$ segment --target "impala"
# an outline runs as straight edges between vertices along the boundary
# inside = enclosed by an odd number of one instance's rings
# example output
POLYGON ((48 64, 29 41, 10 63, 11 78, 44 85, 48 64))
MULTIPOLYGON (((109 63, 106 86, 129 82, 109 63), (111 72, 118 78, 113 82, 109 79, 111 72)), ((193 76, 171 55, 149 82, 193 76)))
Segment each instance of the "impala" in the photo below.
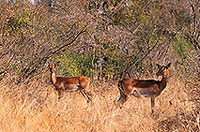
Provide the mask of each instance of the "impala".
POLYGON ((60 99, 63 95, 64 92, 70 92, 77 91, 81 90, 80 91, 83 96, 87 101, 88 102, 92 100, 88 97, 88 93, 90 90, 90 86, 89 88, 90 83, 90 79, 88 77, 80 76, 76 77, 72 77, 68 78, 69 77, 64 77, 56 76, 55 72, 55 68, 54 64, 50 64, 49 66, 50 70, 50 77, 51 81, 55 87, 58 93, 58 99, 60 99))
POLYGON ((144 80, 128 79, 124 79, 118 82, 118 88, 120 92, 120 96, 118 100, 117 101, 116 105, 119 106, 123 104, 127 101, 129 96, 132 95, 139 98, 142 96, 147 97, 151 97, 151 100, 152 114, 154 111, 153 107, 155 106, 155 97, 159 96, 161 93, 165 88, 167 84, 167 71, 171 64, 170 62, 167 66, 160 66, 158 63, 157 65, 159 69, 159 71, 155 74, 158 76, 162 76, 162 77, 161 81, 151 80, 144 80))

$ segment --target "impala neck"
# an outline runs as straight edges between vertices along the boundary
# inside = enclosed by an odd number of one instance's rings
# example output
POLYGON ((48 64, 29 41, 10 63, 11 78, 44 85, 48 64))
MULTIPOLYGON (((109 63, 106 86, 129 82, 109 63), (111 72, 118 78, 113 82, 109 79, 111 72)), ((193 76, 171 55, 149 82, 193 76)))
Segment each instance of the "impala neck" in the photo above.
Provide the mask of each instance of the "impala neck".
POLYGON ((160 82, 160 92, 163 91, 167 84, 167 71, 164 71, 164 74, 162 76, 162 80, 160 82))
POLYGON ((55 72, 51 72, 51 80, 53 84, 55 84, 57 79, 56 80, 56 76, 55 72))

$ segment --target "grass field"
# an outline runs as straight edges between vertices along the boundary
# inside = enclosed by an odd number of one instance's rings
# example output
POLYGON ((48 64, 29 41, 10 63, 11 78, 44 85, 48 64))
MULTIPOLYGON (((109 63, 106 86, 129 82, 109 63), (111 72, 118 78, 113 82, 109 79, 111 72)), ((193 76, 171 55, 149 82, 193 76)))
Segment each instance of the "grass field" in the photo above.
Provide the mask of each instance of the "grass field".
POLYGON ((150 98, 139 98, 131 97, 124 105, 121 109, 114 107, 114 102, 119 96, 117 85, 117 81, 109 82, 96 82, 92 84, 92 102, 88 103, 79 92, 65 93, 63 98, 59 100, 57 98, 57 94, 52 85, 47 80, 33 81, 29 82, 29 85, 23 84, 17 86, 12 79, 7 78, 0 82, 0 132, 59 132, 63 131, 70 132, 152 132, 150 131, 162 132, 167 131, 174 132, 195 131, 199 131, 199 120, 198 116, 193 116, 195 105, 192 101, 188 101, 189 98, 184 85, 178 80, 171 78, 168 80, 168 84, 166 88, 159 97, 156 98, 156 106, 155 104, 156 114, 153 116, 151 115, 150 98), (169 102, 171 99, 172 105, 169 102))

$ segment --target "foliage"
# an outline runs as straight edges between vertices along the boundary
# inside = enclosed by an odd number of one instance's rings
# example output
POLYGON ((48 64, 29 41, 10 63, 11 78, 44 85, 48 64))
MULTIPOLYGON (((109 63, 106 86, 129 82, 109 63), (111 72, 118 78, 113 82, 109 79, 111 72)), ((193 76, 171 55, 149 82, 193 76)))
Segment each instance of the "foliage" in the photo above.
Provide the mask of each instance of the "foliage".
MULTIPOLYGON (((5 76, 8 72, 13 73, 19 77, 19 82, 37 75, 41 75, 45 65, 49 59, 53 57, 62 62, 62 67, 58 70, 68 70, 73 76, 80 75, 84 75, 95 78, 108 78, 128 76, 130 77, 136 74, 140 76, 146 72, 152 74, 156 63, 166 60, 171 61, 175 64, 180 63, 187 66, 191 60, 197 60, 197 56, 199 48, 199 43, 198 12, 195 4, 195 0, 189 2, 192 8, 188 5, 189 0, 186 3, 177 1, 145 1, 141 0, 133 1, 134 0, 126 1, 103 1, 92 0, 88 1, 35 1, 33 4, 28 1, 11 1, 8 3, 4 1, 1 2, 1 28, 2 32, 1 39, 1 52, 0 57, 2 64, 0 73, 5 76), (179 57, 175 60, 171 59, 175 56, 179 57)), ((199 66, 193 63, 195 69, 199 69, 199 66)))
MULTIPOLYGON (((77 109, 79 105, 73 107, 69 110, 67 104, 71 102, 70 97, 67 103, 57 103, 53 100, 49 101, 48 106, 41 105, 42 101, 45 101, 51 98, 41 97, 50 90, 42 91, 49 83, 49 74, 48 63, 56 63, 57 74, 70 77, 83 75, 91 78, 95 82, 97 79, 97 84, 93 84, 94 88, 99 83, 98 79, 106 79, 107 81, 118 80, 122 78, 154 78, 156 70, 156 64, 166 64, 171 62, 172 66, 169 77, 169 83, 172 75, 174 80, 179 80, 183 85, 179 86, 176 81, 171 83, 171 90, 164 92, 168 100, 161 100, 161 102, 168 102, 171 95, 179 99, 174 106, 174 110, 168 109, 175 115, 173 118, 166 113, 162 117, 167 119, 156 121, 159 130, 174 131, 179 130, 175 125, 181 126, 180 130, 196 131, 199 127, 199 95, 200 67, 199 62, 200 40, 200 23, 199 0, 77 0, 73 1, 51 0, 35 0, 33 3, 28 0, 8 1, 2 0, 0 3, 0 79, 1 91, 0 103, 5 106, 8 106, 10 114, 2 114, 7 116, 2 120, 3 128, 11 126, 4 126, 14 121, 13 129, 16 129, 15 123, 18 124, 15 119, 18 115, 23 131, 28 130, 23 125, 32 124, 26 121, 36 118, 45 126, 51 131, 58 128, 57 124, 61 119, 66 125, 70 125, 70 119, 79 125, 80 115, 87 116, 89 109, 95 118, 91 121, 93 128, 89 128, 85 131, 111 131, 112 121, 109 122, 111 118, 118 124, 118 120, 123 124, 126 120, 121 112, 118 113, 122 118, 114 118, 110 117, 117 114, 109 112, 111 104, 101 105, 106 102, 113 100, 113 94, 109 94, 111 98, 101 101, 101 96, 97 96, 96 100, 99 104, 98 113, 96 113, 96 106, 82 108, 86 114, 75 113, 73 109, 77 109), (41 106, 41 111, 57 108, 51 114, 51 116, 40 116, 50 112, 40 113, 36 117, 31 108, 32 116, 30 116, 29 108, 23 109, 27 104, 32 105, 32 100, 36 102, 37 106, 41 106), (184 111, 183 109, 177 109, 176 106, 186 98, 195 104, 195 110, 184 111), (74 113, 77 118, 73 119, 58 118, 61 114, 66 114, 65 110, 67 107, 70 118, 74 113), (186 97, 179 98, 179 93, 183 92, 183 88, 186 97), (47 80, 35 84, 36 80, 40 80, 43 78, 47 80), (3 101, 6 98, 12 99, 7 102, 3 101), (106 118, 99 119, 99 115, 103 118, 106 112, 106 118), (52 126, 47 123, 49 122, 53 121, 52 126), (16 106, 11 109, 10 104, 16 106), (36 90, 41 90, 36 95, 36 90), (1 83, 5 80, 10 82, 1 83), (25 109, 26 115, 22 114, 25 109), (60 112, 58 107, 62 107, 60 112), (18 114, 11 114, 16 112, 16 109, 18 114), (51 105, 52 101, 56 104, 51 105), (8 123, 5 122, 8 117, 8 123), (14 99, 17 104, 13 103, 14 99), (29 118, 24 118, 28 115, 29 118), (102 129, 102 124, 105 129, 102 129), (171 127, 166 126, 171 124, 171 127), (63 107, 63 104, 67 105, 63 107), (38 86, 32 87, 34 85, 38 86)), ((141 129, 141 121, 137 127, 133 129, 134 125, 128 116, 136 117, 133 114, 126 116, 130 126, 120 131, 145 131, 146 128, 153 132, 153 128, 146 127, 141 129)), ((102 97, 108 97, 106 92, 118 89, 114 87, 108 88, 106 83, 104 87, 97 87, 96 93, 104 91, 106 94, 102 97)), ((86 120, 82 117, 81 123, 85 129, 90 116, 86 120)), ((153 121, 149 116, 149 122, 144 121, 142 125, 153 121)), ((59 129, 64 128, 61 122, 59 129)), ((129 108, 135 112, 132 108, 133 105, 129 108)), ((115 127, 117 132, 120 129, 115 127)), ((142 116, 147 115, 142 112, 142 116)), ((163 113, 167 111, 164 108, 163 113)), ((154 122, 150 126, 154 126, 154 122)), ((40 127, 34 131, 38 131, 40 127)), ((126 108, 125 111, 130 111, 126 108)), ((135 118, 140 120, 142 118, 135 118)))
POLYGON ((67 75, 68 77, 75 76, 79 76, 83 75, 86 76, 91 77, 91 71, 92 73, 91 66, 91 59, 87 56, 80 56, 76 53, 71 53, 73 54, 63 54, 60 56, 56 56, 56 58, 51 58, 53 59, 57 62, 61 63, 60 64, 60 67, 58 64, 58 71, 63 74, 67 73, 69 75, 67 75))

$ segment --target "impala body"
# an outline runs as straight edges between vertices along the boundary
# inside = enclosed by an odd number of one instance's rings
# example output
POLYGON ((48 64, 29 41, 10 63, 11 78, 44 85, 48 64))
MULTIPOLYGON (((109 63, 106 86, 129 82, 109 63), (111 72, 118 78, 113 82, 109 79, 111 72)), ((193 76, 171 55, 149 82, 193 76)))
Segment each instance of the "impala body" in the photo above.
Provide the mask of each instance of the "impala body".
POLYGON ((147 97, 151 97, 151 101, 152 113, 154 112, 153 109, 153 108, 155 105, 155 97, 159 96, 161 93, 165 88, 167 84, 167 69, 170 67, 171 63, 170 63, 166 66, 161 66, 157 64, 159 71, 155 74, 158 76, 162 76, 162 77, 161 81, 151 80, 144 80, 128 79, 124 79, 118 82, 118 88, 120 92, 120 98, 117 100, 117 104, 115 105, 119 106, 125 103, 128 99, 128 97, 132 95, 139 98, 142 96, 147 97))
POLYGON ((89 88, 90 83, 90 79, 87 77, 82 76, 74 77, 69 77, 71 78, 66 77, 62 77, 56 76, 55 72, 55 68, 54 64, 50 64, 49 66, 51 74, 50 75, 51 81, 56 88, 56 89, 58 92, 59 100, 62 97, 64 92, 71 92, 80 90, 81 93, 87 101, 88 102, 92 100, 88 97, 88 95, 87 95, 90 90, 90 86, 89 88))

